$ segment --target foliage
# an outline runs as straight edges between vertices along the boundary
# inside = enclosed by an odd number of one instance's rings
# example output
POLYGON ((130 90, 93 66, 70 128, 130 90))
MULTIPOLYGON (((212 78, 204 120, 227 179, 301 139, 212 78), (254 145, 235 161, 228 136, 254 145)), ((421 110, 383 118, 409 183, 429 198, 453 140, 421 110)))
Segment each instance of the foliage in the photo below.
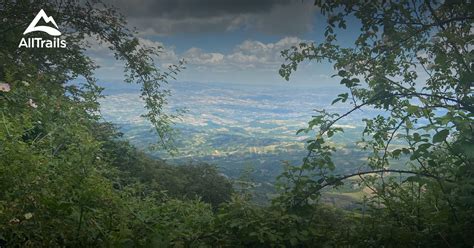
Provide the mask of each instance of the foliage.
POLYGON ((189 198, 203 199, 217 205, 229 198, 231 184, 209 165, 176 168, 159 161, 153 161, 124 142, 120 141, 114 128, 100 120, 98 100, 102 89, 96 85, 93 71, 96 67, 93 61, 85 55, 88 37, 92 36, 109 44, 117 59, 125 60, 125 70, 128 82, 135 82, 142 85, 142 96, 149 111, 146 116, 155 127, 162 140, 163 145, 169 145, 173 115, 163 111, 168 93, 161 87, 172 74, 180 70, 180 65, 172 67, 170 72, 161 72, 153 62, 153 57, 161 51, 143 47, 126 27, 125 20, 112 9, 76 1, 38 1, 32 4, 28 1, 3 1, 0 5, 1 16, 9 21, 2 24, 0 40, 0 158, 0 245, 28 247, 101 246, 135 245, 144 246, 161 236, 160 240, 170 242, 183 233, 174 229, 176 221, 182 221, 184 234, 193 233, 193 228, 201 223, 196 220, 212 213, 210 205, 198 200, 188 201, 189 198), (62 36, 68 42, 65 49, 16 49, 24 30, 31 20, 25 16, 34 16, 41 7, 61 24, 62 36), (187 185, 192 184, 202 167, 204 179, 212 179, 214 184, 203 184, 188 191, 187 185), (179 190, 175 192, 183 201, 169 199, 165 192, 175 190, 176 186, 179 190), (168 183, 160 178, 162 171, 168 171, 168 183), (160 222, 163 218, 173 220, 166 223, 160 222))
POLYGON ((138 182, 147 185, 146 189, 147 193, 158 192, 163 192, 169 197, 185 199, 200 199, 205 202, 209 203, 215 208, 221 204, 230 200, 230 197, 233 192, 232 183, 218 172, 216 167, 208 164, 189 164, 172 166, 163 161, 149 156, 139 151, 127 142, 122 140, 116 140, 121 137, 121 133, 116 133, 114 127, 106 123, 100 123, 95 130, 110 130, 112 136, 102 137, 104 142, 102 147, 105 157, 113 167, 117 168, 121 176, 119 177, 120 181, 116 182, 116 187, 122 188, 138 182))
MULTIPOLYGON (((125 82, 141 84, 141 96, 148 111, 144 116, 154 125, 156 131, 161 139, 160 143, 171 150, 173 130, 171 128, 173 121, 180 113, 171 114, 163 110, 167 103, 167 96, 171 93, 162 86, 183 68, 183 62, 171 66, 163 72, 153 61, 162 51, 162 47, 147 47, 139 43, 134 33, 127 28, 125 19, 113 8, 107 6, 98 1, 85 2, 66 0, 64 1, 36 1, 33 5, 28 1, 3 1, 1 10, 2 17, 8 18, 8 22, 4 23, 1 32, 2 51, 0 55, 3 70, 0 75, 3 79, 32 80, 25 75, 32 75, 33 79, 39 75, 50 77, 51 81, 49 84, 38 84, 39 87, 43 86, 47 89, 74 95, 79 94, 96 94, 98 90, 94 79, 93 70, 98 67, 85 53, 93 40, 108 46, 114 54, 115 58, 124 62, 125 82), (39 9, 43 9, 60 23, 62 32, 61 39, 66 40, 67 44, 66 48, 58 49, 35 49, 17 48, 23 32, 29 24, 30 19, 23 17, 28 16, 34 17, 39 9), (82 79, 86 81, 83 90, 79 91, 68 83, 74 80, 82 79), (67 82, 68 86, 63 89, 56 87, 67 82), (19 64, 21 68, 16 68, 19 64), (21 10, 21 14, 17 13, 21 10)), ((43 33, 34 33, 42 38, 43 33)), ((76 97, 85 97, 82 95, 77 95, 76 97)))
POLYGON ((304 43, 282 52, 288 62, 281 67, 280 74, 287 79, 304 60, 327 61, 333 63, 341 84, 346 87, 348 93, 340 94, 332 103, 349 102, 353 107, 344 114, 331 113, 321 110, 309 123, 308 128, 300 131, 316 133, 314 138, 307 143, 308 155, 301 166, 290 167, 282 176, 286 183, 286 193, 280 199, 292 209, 315 203, 323 188, 332 185, 341 185, 343 179, 358 176, 376 193, 368 199, 373 213, 369 216, 376 228, 365 229, 365 224, 356 235, 363 238, 360 246, 380 246, 387 244, 402 246, 468 246, 474 243, 471 233, 474 229, 473 209, 474 171, 473 91, 472 35, 473 5, 468 1, 381 1, 319 1, 315 2, 327 19, 327 26, 324 34, 325 40, 320 44, 304 43), (373 118, 364 120, 366 127, 358 144, 370 152, 365 165, 366 170, 349 175, 335 175, 331 172, 336 166, 331 159, 336 149, 327 142, 333 134, 344 130, 333 124, 363 108, 379 109, 381 114, 373 118), (361 31, 352 44, 338 40, 337 29, 347 29, 347 23, 357 20, 361 31), (407 171, 390 168, 393 161, 408 157, 407 171), (396 149, 391 145, 395 139, 404 146, 396 149))
POLYGON ((312 206, 306 209, 304 214, 294 212, 288 212, 286 208, 282 208, 278 205, 264 208, 256 206, 245 199, 241 197, 234 197, 231 202, 222 207, 215 218, 215 227, 218 231, 214 234, 212 243, 220 246, 229 247, 292 247, 296 246, 311 247, 315 246, 324 247, 347 245, 346 241, 340 238, 351 231, 349 225, 344 225, 349 219, 344 216, 341 211, 322 206, 312 206))

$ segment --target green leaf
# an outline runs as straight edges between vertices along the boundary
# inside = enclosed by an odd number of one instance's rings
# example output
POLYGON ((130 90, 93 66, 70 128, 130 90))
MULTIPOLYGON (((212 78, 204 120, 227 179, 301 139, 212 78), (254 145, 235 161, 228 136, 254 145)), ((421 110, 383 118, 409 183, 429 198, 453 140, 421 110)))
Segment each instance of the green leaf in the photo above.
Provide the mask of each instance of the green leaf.
POLYGON ((331 105, 333 105, 342 99, 340 98, 336 98, 336 99, 332 101, 331 105))
POLYGON ((347 74, 348 73, 344 70, 340 70, 339 69, 338 74, 340 77, 345 77, 347 74))
POLYGON ((445 141, 447 137, 449 134, 449 130, 445 129, 437 133, 433 136, 433 143, 439 143, 445 141))
POLYGON ((335 133, 331 130, 330 129, 327 133, 328 137, 332 137, 334 134, 335 133))
POLYGON ((339 101, 346 102, 348 98, 348 93, 342 93, 344 94, 339 94, 337 98, 331 103, 332 105, 338 102, 339 101))
POLYGON ((307 129, 300 129, 296 132, 296 136, 297 135, 303 132, 307 133, 307 129))
POLYGON ((401 150, 399 149, 394 150, 392 153, 394 157, 395 155, 395 157, 400 155, 401 154, 401 150))
POLYGON ((408 114, 413 114, 418 112, 419 111, 419 107, 418 106, 410 105, 407 107, 407 110, 408 114))

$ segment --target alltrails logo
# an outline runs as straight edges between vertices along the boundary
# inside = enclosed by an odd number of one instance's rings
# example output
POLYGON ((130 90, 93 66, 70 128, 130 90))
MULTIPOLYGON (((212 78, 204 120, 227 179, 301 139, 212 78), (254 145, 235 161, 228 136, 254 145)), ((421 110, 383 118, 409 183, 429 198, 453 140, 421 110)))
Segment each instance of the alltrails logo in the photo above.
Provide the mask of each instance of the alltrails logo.
MULTIPOLYGON (((39 12, 24 32, 23 35, 33 32, 41 31, 46 33, 52 36, 60 36, 61 34, 55 21, 51 16, 48 17, 45 12, 41 9, 39 12), (56 28, 48 26, 37 26, 38 23, 42 18, 45 23, 52 23, 56 28)), ((52 40, 40 38, 22 38, 18 47, 33 48, 66 48, 66 41, 59 38, 53 38, 52 40)))

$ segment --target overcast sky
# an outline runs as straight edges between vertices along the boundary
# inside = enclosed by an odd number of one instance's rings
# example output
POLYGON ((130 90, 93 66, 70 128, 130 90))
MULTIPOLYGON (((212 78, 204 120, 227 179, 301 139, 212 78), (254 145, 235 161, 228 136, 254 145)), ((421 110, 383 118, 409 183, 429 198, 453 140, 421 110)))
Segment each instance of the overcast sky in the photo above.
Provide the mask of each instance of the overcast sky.
MULTIPOLYGON (((278 70, 283 61, 280 55, 280 51, 304 41, 321 41, 324 25, 324 20, 311 0, 150 0, 106 0, 107 3, 116 7, 125 15, 131 27, 136 28, 143 43, 149 45, 156 45, 164 47, 164 51, 158 62, 162 67, 183 58, 187 63, 187 69, 178 76, 178 80, 183 81, 234 83, 268 84, 285 82, 278 74, 278 70)), ((291 80, 300 84, 321 84, 331 82, 332 68, 329 64, 304 64, 291 80)), ((106 48, 96 48, 92 52, 101 66, 97 73, 102 80, 119 81, 122 67, 119 63, 115 62, 106 48)))

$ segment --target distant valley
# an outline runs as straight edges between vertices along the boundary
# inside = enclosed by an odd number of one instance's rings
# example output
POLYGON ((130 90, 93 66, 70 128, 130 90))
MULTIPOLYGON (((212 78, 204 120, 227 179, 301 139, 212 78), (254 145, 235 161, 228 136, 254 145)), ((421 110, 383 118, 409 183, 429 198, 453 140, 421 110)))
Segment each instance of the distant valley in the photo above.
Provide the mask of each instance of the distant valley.
MULTIPOLYGON (((176 142, 180 153, 173 157, 162 151, 150 151, 146 149, 158 139, 151 130, 151 125, 139 115, 144 114, 143 103, 139 97, 138 90, 132 86, 124 84, 104 84, 106 98, 101 101, 103 118, 107 121, 112 122, 119 126, 125 137, 138 147, 147 151, 155 156, 177 164, 188 162, 204 162, 217 165, 225 175, 235 179, 241 177, 244 171, 251 171, 252 180, 261 183, 272 184, 282 170, 283 160, 293 164, 300 164, 306 153, 305 142, 311 136, 304 134, 296 135, 297 130, 305 127, 317 108, 341 113, 351 107, 346 104, 329 105, 339 92, 337 87, 300 86, 289 84, 283 84, 267 86, 235 85, 220 83, 179 83, 171 84, 170 109, 184 108, 188 110, 177 123, 175 128, 180 132, 176 142)), ((340 150, 335 158, 340 173, 353 171, 364 163, 364 153, 354 146, 354 141, 359 139, 362 126, 362 118, 377 115, 374 111, 363 110, 347 119, 343 119, 340 124, 344 129, 345 134, 335 136, 332 141, 340 150)))

